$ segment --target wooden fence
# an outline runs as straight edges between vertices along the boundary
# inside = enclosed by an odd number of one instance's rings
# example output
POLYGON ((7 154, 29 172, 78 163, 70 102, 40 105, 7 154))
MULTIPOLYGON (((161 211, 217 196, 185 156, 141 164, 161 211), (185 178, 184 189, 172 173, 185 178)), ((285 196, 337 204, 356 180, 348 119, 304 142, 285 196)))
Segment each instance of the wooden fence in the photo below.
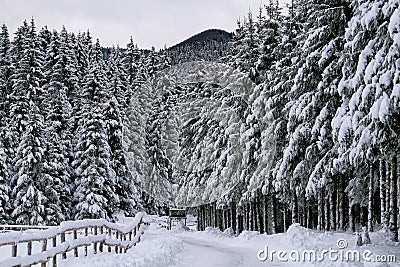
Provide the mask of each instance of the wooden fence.
POLYGON ((141 236, 144 232, 143 213, 138 213, 130 225, 124 225, 116 223, 111 223, 103 219, 97 220, 87 220, 63 222, 60 226, 52 227, 42 227, 20 226, 4 225, 0 226, 0 230, 6 231, 13 230, 26 230, 15 232, 16 231, 0 233, 0 248, 7 246, 11 247, 10 257, 0 262, 0 267, 11 266, 29 266, 41 263, 41 267, 51 266, 56 267, 59 260, 67 258, 67 253, 73 250, 73 257, 84 256, 88 256, 88 250, 90 247, 93 253, 104 252, 126 253, 128 249, 136 245, 140 240, 141 236), (39 251, 33 253, 33 247, 39 246, 39 251), (20 247, 25 247, 23 254, 19 252, 20 247), (78 248, 83 248, 83 252, 79 252, 78 248))

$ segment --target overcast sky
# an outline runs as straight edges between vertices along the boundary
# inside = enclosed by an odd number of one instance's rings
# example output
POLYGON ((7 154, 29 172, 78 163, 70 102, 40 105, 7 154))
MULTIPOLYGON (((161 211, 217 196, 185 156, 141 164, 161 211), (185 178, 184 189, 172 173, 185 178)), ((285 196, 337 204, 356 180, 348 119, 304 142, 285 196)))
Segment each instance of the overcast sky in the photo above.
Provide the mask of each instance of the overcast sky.
POLYGON ((164 44, 171 46, 201 31, 212 28, 223 29, 231 32, 235 30, 237 18, 244 16, 250 8, 256 14, 261 3, 267 3, 269 0, 110 0, 106 1, 102 0, 0 0, 0 23, 6 23, 10 32, 14 33, 16 29, 25 19, 29 20, 34 16, 38 29, 45 25, 52 29, 60 30, 62 25, 65 25, 68 31, 76 32, 90 30, 93 38, 99 38, 103 46, 119 45, 124 48, 132 36, 140 48, 149 48, 153 45, 157 49, 163 48, 164 44))

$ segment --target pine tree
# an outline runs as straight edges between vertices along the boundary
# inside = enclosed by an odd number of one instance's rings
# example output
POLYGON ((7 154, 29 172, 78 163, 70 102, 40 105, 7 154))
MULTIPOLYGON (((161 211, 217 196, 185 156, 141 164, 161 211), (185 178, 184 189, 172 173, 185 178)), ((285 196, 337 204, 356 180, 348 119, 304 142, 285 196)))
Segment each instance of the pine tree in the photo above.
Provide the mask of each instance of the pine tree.
POLYGON ((60 207, 59 198, 57 192, 58 181, 54 180, 51 176, 45 173, 44 169, 45 147, 44 149, 45 141, 43 137, 43 118, 40 114, 39 110, 33 102, 30 102, 30 108, 29 119, 24 133, 21 139, 17 152, 16 168, 18 171, 15 178, 16 182, 16 187, 12 189, 15 199, 13 204, 14 208, 12 215, 16 223, 22 224, 43 225, 52 225, 57 224, 64 219, 60 207))
MULTIPOLYGON (((235 35, 234 40, 231 46, 233 46, 229 60, 235 69, 247 73, 252 80, 257 80, 257 74, 255 66, 259 56, 259 52, 260 40, 258 34, 258 30, 255 22, 254 21, 253 16, 251 12, 249 12, 242 22, 238 21, 238 28, 235 35)), ((262 18, 258 18, 260 19, 259 26, 260 27, 262 23, 262 18)))
POLYGON ((126 79, 126 74, 122 65, 121 58, 121 53, 119 48, 112 50, 110 57, 108 72, 109 80, 109 89, 111 94, 111 98, 108 102, 106 108, 105 116, 108 132, 108 140, 112 156, 112 167, 116 174, 115 189, 115 193, 119 198, 118 209, 124 212, 128 215, 132 215, 135 208, 137 209, 139 204, 138 195, 138 191, 133 181, 133 178, 127 167, 123 147, 123 119, 125 119, 125 114, 127 106, 128 93, 125 91, 128 86, 126 79))
POLYGON ((10 89, 9 83, 10 85, 9 79, 11 75, 10 62, 10 41, 7 27, 4 23, 1 28, 0 37, 0 117, 2 118, 0 122, 0 206, 1 204, 0 213, 0 223, 4 224, 8 222, 9 218, 8 210, 6 210, 6 205, 8 207, 10 190, 9 185, 9 177, 8 164, 10 159, 7 153, 9 149, 7 139, 7 123, 9 120, 9 109, 7 97, 10 89))
MULTIPOLYGON (((131 36, 130 41, 131 42, 127 44, 127 47, 123 57, 123 62, 125 71, 127 75, 127 80, 129 87, 130 90, 135 90, 137 86, 141 85, 138 82, 137 77, 141 67, 140 65, 141 61, 141 54, 137 46, 138 45, 133 42, 133 38, 131 36)), ((128 100, 132 94, 130 91, 127 96, 128 100)))
POLYGON ((41 85, 43 80, 42 67, 42 55, 39 49, 39 45, 33 19, 25 34, 18 37, 25 41, 20 42, 21 46, 16 49, 23 54, 19 61, 14 61, 15 72, 13 76, 13 91, 11 95, 11 124, 15 134, 14 139, 16 145, 14 170, 11 182, 13 186, 12 197, 13 210, 12 215, 16 223, 25 224, 55 224, 64 219, 60 212, 57 192, 53 189, 54 181, 44 170, 46 145, 44 137, 44 119, 41 110, 37 107, 43 103, 43 92, 41 85))
POLYGON ((71 169, 69 161, 69 156, 71 148, 71 130, 68 126, 72 108, 67 97, 70 74, 68 70, 68 58, 65 41, 62 43, 57 33, 53 33, 52 40, 48 48, 45 68, 49 82, 44 86, 46 99, 45 103, 46 115, 45 119, 46 121, 47 147, 44 168, 44 172, 52 178, 54 182, 54 189, 60 197, 60 208, 62 213, 59 218, 70 218, 72 206, 71 187, 71 169))
MULTIPOLYGON (((7 105, 7 96, 10 91, 10 83, 9 79, 11 75, 11 70, 10 66, 11 62, 10 53, 10 46, 11 46, 9 37, 8 30, 4 23, 1 28, 0 37, 0 116, 5 119, 8 114, 9 108, 7 105)), ((1 120, 3 124, 0 124, 0 127, 4 126, 5 120, 1 120)))
POLYGON ((1 204, 0 213, 0 224, 4 224, 8 223, 9 219, 9 215, 7 210, 6 209, 7 204, 9 200, 9 195, 11 191, 9 187, 9 179, 7 163, 7 156, 5 150, 3 146, 3 141, 1 137, 0 140, 0 206, 1 204))
MULTIPOLYGON (((339 146, 341 158, 347 157, 356 173, 354 179, 360 179, 364 171, 362 167, 363 163, 375 164, 380 160, 392 161, 398 154, 398 135, 394 134, 398 128, 398 94, 395 89, 395 85, 398 81, 398 77, 394 74, 397 68, 393 63, 394 58, 399 58, 399 49, 394 37, 397 31, 391 24, 397 17, 398 3, 382 1, 362 1, 353 4, 354 14, 345 35, 346 39, 343 73, 343 77, 339 85, 338 90, 342 98, 342 106, 335 117, 335 123, 337 130, 338 141, 345 140, 339 146)), ((353 187, 350 192, 359 190, 359 187, 353 187)))
POLYGON ((100 43, 97 41, 91 54, 88 72, 84 79, 85 83, 82 92, 83 109, 82 116, 82 120, 79 124, 78 135, 78 140, 73 165, 76 177, 76 190, 74 194, 74 199, 76 204, 75 219, 92 218, 105 218, 110 219, 115 211, 119 201, 118 197, 115 193, 116 172, 113 168, 112 157, 105 114, 107 106, 107 99, 109 95, 108 85, 105 79, 105 67, 102 55, 100 43))
POLYGON ((257 29, 260 40, 259 51, 259 55, 258 60, 255 65, 255 70, 258 74, 255 80, 257 84, 265 81, 270 70, 271 70, 271 66, 275 63, 278 58, 274 51, 278 44, 281 36, 280 27, 281 20, 282 18, 272 10, 268 12, 268 17, 264 17, 262 13, 262 9, 260 9, 260 13, 258 17, 258 24, 257 29))

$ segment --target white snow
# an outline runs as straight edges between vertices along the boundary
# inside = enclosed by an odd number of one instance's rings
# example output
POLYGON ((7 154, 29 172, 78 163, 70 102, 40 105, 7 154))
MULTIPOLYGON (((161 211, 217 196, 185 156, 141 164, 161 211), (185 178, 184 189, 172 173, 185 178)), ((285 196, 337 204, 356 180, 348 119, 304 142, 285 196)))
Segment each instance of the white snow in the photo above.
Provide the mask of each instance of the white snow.
POLYGON ((113 245, 118 244, 125 248, 130 248, 138 241, 144 230, 144 224, 142 224, 130 241, 126 241, 118 242, 109 238, 107 234, 92 235, 86 236, 82 231, 78 231, 78 239, 74 240, 68 232, 66 235, 66 240, 60 244, 60 234, 68 231, 96 226, 100 227, 104 226, 118 231, 123 234, 129 233, 133 228, 137 226, 144 214, 139 212, 125 224, 117 223, 111 223, 103 219, 96 220, 92 219, 62 222, 60 226, 50 227, 44 230, 39 229, 1 233, 0 236, 0 267, 23 265, 22 266, 35 264, 72 249, 83 246, 90 246, 94 243, 102 242, 106 245, 113 245), (53 237, 56 237, 58 245, 55 247, 48 247, 47 251, 41 253, 40 246, 41 241, 46 239, 48 244, 53 237), (18 257, 11 257, 11 245, 17 243, 18 257), (32 255, 27 255, 27 242, 32 240, 32 255))
POLYGON ((261 234, 257 232, 245 231, 238 236, 233 236, 230 230, 222 232, 215 228, 208 227, 205 231, 199 232, 178 226, 169 231, 162 227, 162 222, 166 219, 152 216, 150 226, 146 229, 141 242, 131 249, 125 254, 101 253, 83 258, 71 258, 62 262, 60 266, 76 267, 127 266, 131 267, 136 266, 194 266, 286 266, 400 266, 400 243, 389 242, 385 233, 375 232, 370 234, 372 245, 356 246, 357 235, 345 233, 320 232, 304 228, 295 223, 284 233, 271 235, 261 234), (382 256, 394 255, 397 261, 389 264, 374 262, 377 255, 382 256), (295 261, 296 257, 302 257, 303 253, 306 257, 310 251, 314 251, 317 258, 317 262, 305 260, 301 261, 295 261), (361 256, 360 260, 352 261, 352 256, 346 257, 347 253, 354 253, 361 256), (263 261, 259 259, 265 257, 266 249, 269 257, 263 261), (322 261, 318 261, 321 255, 325 256, 322 261), (272 256, 271 261, 271 251, 276 251, 272 256))

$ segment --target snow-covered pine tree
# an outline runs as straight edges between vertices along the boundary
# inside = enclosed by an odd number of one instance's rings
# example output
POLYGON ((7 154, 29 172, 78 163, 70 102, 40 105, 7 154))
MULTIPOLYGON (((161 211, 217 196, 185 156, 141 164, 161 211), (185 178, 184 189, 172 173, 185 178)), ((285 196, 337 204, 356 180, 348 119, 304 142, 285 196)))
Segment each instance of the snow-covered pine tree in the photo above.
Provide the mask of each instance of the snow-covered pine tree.
POLYGON ((60 207, 62 214, 59 218, 70 219, 72 208, 71 168, 69 158, 71 151, 71 129, 69 126, 69 122, 71 115, 71 105, 67 96, 70 74, 68 68, 68 59, 66 43, 62 41, 56 32, 54 32, 47 52, 45 72, 49 82, 44 85, 45 95, 45 116, 47 142, 46 143, 47 147, 45 156, 44 173, 52 178, 54 182, 54 189, 60 197, 60 207))
POLYGON ((19 146, 17 150, 15 166, 16 174, 13 178, 15 186, 13 189, 13 205, 14 209, 11 215, 16 223, 20 224, 43 225, 50 225, 55 224, 64 219, 61 215, 61 211, 59 207, 59 199, 56 191, 53 187, 55 181, 49 176, 44 173, 45 143, 43 128, 43 118, 34 102, 30 100, 30 107, 26 129, 21 138, 19 146))
POLYGON ((119 201, 118 197, 115 193, 116 173, 113 167, 112 157, 105 114, 107 106, 107 100, 110 94, 106 78, 105 66, 99 41, 97 41, 93 48, 90 58, 88 71, 84 78, 84 86, 82 89, 82 115, 81 122, 79 122, 77 146, 75 150, 75 158, 73 165, 76 177, 75 183, 76 187, 74 194, 74 202, 76 203, 75 214, 75 219, 92 218, 104 218, 111 219, 115 211, 119 201))
MULTIPOLYGON (((379 159, 395 163, 390 168, 396 168, 397 162, 396 158, 399 150, 398 135, 393 133, 398 132, 399 95, 398 91, 398 67, 395 63, 399 56, 399 45, 396 38, 398 31, 398 17, 399 3, 388 1, 362 1, 353 3, 354 15, 345 34, 346 40, 343 76, 339 86, 339 92, 342 97, 342 104, 341 111, 337 113, 337 117, 338 139, 342 136, 349 135, 354 137, 342 146, 342 152, 348 156, 353 168, 357 171, 365 161, 375 165, 379 159)), ((393 239, 397 239, 397 221, 392 228, 394 235, 393 239)), ((357 191, 360 187, 353 187, 351 191, 357 191)), ((361 179, 360 175, 356 173, 355 178, 361 179)), ((397 208, 393 212, 397 218, 397 208)), ((397 191, 396 185, 393 192, 397 191)), ((392 177, 397 179, 396 175, 392 177)))
POLYGON ((141 59, 141 54, 137 46, 134 42, 132 37, 131 37, 123 56, 122 62, 124 67, 124 72, 125 72, 127 76, 126 75, 127 82, 129 86, 127 89, 126 99, 127 103, 129 102, 134 90, 136 89, 136 87, 140 85, 140 84, 137 79, 138 73, 140 71, 141 65, 140 67, 141 59))
POLYGON ((1 28, 0 37, 0 117, 2 118, 0 121, 0 206, 1 204, 0 213, 0 223, 4 224, 8 223, 9 217, 8 211, 5 207, 9 205, 9 196, 10 192, 9 183, 10 183, 9 178, 8 163, 10 159, 7 152, 8 148, 7 136, 7 123, 9 120, 9 109, 7 97, 9 93, 9 78, 11 74, 10 69, 10 41, 7 27, 4 23, 1 28))
MULTIPOLYGON (((292 203, 292 192, 288 192, 287 189, 282 190, 290 184, 284 182, 280 182, 280 178, 276 179, 277 174, 283 158, 283 151, 287 141, 286 126, 287 124, 288 110, 285 106, 288 101, 288 94, 293 84, 293 79, 297 70, 295 67, 298 57, 297 39, 301 17, 299 13, 290 12, 289 16, 282 18, 281 29, 281 41, 273 50, 276 60, 271 66, 271 70, 266 73, 261 93, 260 94, 264 100, 257 100, 263 103, 268 111, 272 111, 264 114, 264 121, 272 121, 274 131, 276 152, 273 161, 275 163, 271 171, 266 178, 266 185, 272 184, 273 188, 269 189, 265 188, 267 192, 275 192, 276 196, 284 203, 292 203)), ((285 217, 287 214, 286 209, 284 206, 282 215, 277 214, 276 218, 284 219, 283 222, 287 221, 285 217)), ((263 133, 267 143, 269 138, 263 133)))
MULTIPOLYGON (((11 75, 11 70, 10 66, 11 62, 10 53, 10 46, 11 46, 7 27, 4 23, 1 27, 0 38, 0 115, 2 118, 6 118, 9 112, 9 108, 7 104, 7 96, 10 90, 10 83, 9 79, 11 75)), ((0 126, 5 126, 6 119, 1 119, 0 126)))
POLYGON ((163 70, 165 68, 169 66, 168 59, 163 53, 161 54, 158 52, 156 52, 154 47, 152 47, 149 53, 145 58, 144 64, 145 64, 146 75, 147 77, 151 77, 155 75, 157 71, 163 70))
MULTIPOLYGON (((39 49, 44 56, 47 52, 49 48, 49 46, 52 41, 52 37, 55 31, 53 33, 46 27, 48 26, 45 26, 39 31, 38 36, 38 41, 39 49)), ((44 67, 44 64, 43 65, 44 67)))
POLYGON ((22 135, 27 120, 26 117, 28 110, 27 104, 24 99, 24 87, 23 83, 26 78, 24 74, 21 75, 16 72, 21 71, 19 66, 28 44, 28 36, 29 26, 26 20, 15 32, 15 37, 11 43, 10 50, 10 58, 11 62, 10 67, 11 75, 9 79, 10 83, 9 82, 8 102, 6 107, 9 110, 8 121, 6 119, 8 126, 8 130, 4 137, 7 142, 8 140, 8 151, 7 151, 11 163, 9 169, 10 177, 14 175, 14 171, 11 166, 15 166, 11 161, 15 156, 16 148, 18 145, 20 136, 22 135))
MULTIPOLYGON (((325 128, 312 127, 321 111, 325 117, 328 107, 331 111, 338 101, 331 94, 330 82, 325 80, 328 75, 334 78, 337 70, 333 68, 337 61, 338 46, 342 37, 346 23, 346 2, 318 1, 308 2, 306 22, 297 38, 305 42, 298 41, 296 46, 300 57, 296 67, 297 71, 292 88, 289 93, 290 100, 285 107, 290 110, 287 129, 290 140, 283 155, 289 155, 289 159, 284 157, 280 168, 287 171, 292 182, 297 181, 297 189, 304 197, 307 182, 319 160, 326 156, 326 150, 321 153, 319 149, 330 149, 325 147, 329 142, 329 125, 318 125, 325 128), (319 133, 326 135, 320 138, 319 133), (332 59, 334 64, 328 64, 332 59)), ((326 198, 333 198, 334 181, 330 175, 329 164, 325 157, 323 164, 325 170, 319 169, 320 179, 325 181, 318 185, 330 184, 330 188, 325 190, 326 198)), ((324 205, 326 217, 324 228, 328 230, 335 225, 333 208, 324 205)), ((303 206, 302 216, 306 215, 305 207, 303 206)), ((319 119, 327 119, 322 117, 319 119)), ((332 205, 335 203, 330 201, 332 205)))
POLYGON ((7 210, 6 209, 7 204, 9 200, 9 195, 11 191, 9 185, 9 179, 8 170, 6 162, 7 156, 4 148, 2 139, 0 139, 0 205, 1 203, 0 212, 0 224, 4 224, 8 223, 9 219, 9 215, 7 210))
POLYGON ((258 74, 255 82, 258 84, 266 80, 266 76, 272 65, 277 59, 277 55, 273 52, 280 40, 281 33, 280 32, 280 24, 282 19, 278 11, 271 7, 271 10, 268 11, 267 17, 264 16, 261 9, 258 17, 257 28, 258 35, 260 40, 259 51, 259 56, 257 61, 255 65, 255 70, 258 74))
POLYGON ((123 123, 128 102, 127 99, 130 94, 126 91, 129 86, 126 78, 127 76, 124 70, 121 59, 121 52, 119 47, 112 49, 109 59, 108 72, 109 90, 111 94, 111 97, 106 105, 105 118, 108 131, 108 140, 112 156, 112 167, 114 170, 116 175, 115 188, 115 194, 118 195, 119 201, 117 208, 118 209, 131 217, 136 209, 140 208, 139 197, 139 193, 132 176, 127 167, 123 147, 123 123))
POLYGON ((238 28, 235 34, 234 39, 231 44, 231 49, 228 62, 230 64, 236 69, 245 73, 247 73, 252 80, 257 80, 257 74, 255 66, 259 56, 259 52, 260 38, 259 40, 257 25, 261 26, 262 22, 260 21, 256 26, 256 22, 254 20, 253 15, 250 11, 242 22, 238 21, 238 28))
MULTIPOLYGON (((86 33, 81 33, 76 37, 71 35, 71 40, 68 42, 66 37, 64 42, 67 42, 70 49, 69 57, 70 61, 70 67, 71 73, 76 80, 71 80, 71 84, 69 92, 70 102, 72 105, 72 113, 73 115, 71 119, 74 135, 76 138, 79 125, 82 121, 82 113, 83 111, 82 106, 84 103, 81 92, 85 85, 85 77, 88 71, 90 58, 92 51, 92 39, 89 31, 86 33)), ((75 147, 77 141, 75 138, 72 142, 75 147)))
POLYGON ((43 97, 43 89, 40 87, 43 80, 43 74, 41 73, 43 56, 40 50, 33 19, 25 35, 20 37, 25 39, 21 50, 22 56, 15 64, 15 72, 13 76, 13 91, 11 97, 11 114, 12 118, 11 123, 15 132, 17 143, 14 162, 14 170, 11 182, 13 186, 12 197, 13 210, 11 215, 16 223, 25 224, 56 224, 64 219, 59 206, 59 198, 57 192, 52 186, 56 187, 57 182, 44 172, 46 144, 44 136, 44 119, 41 111, 38 106, 42 103, 43 97))

